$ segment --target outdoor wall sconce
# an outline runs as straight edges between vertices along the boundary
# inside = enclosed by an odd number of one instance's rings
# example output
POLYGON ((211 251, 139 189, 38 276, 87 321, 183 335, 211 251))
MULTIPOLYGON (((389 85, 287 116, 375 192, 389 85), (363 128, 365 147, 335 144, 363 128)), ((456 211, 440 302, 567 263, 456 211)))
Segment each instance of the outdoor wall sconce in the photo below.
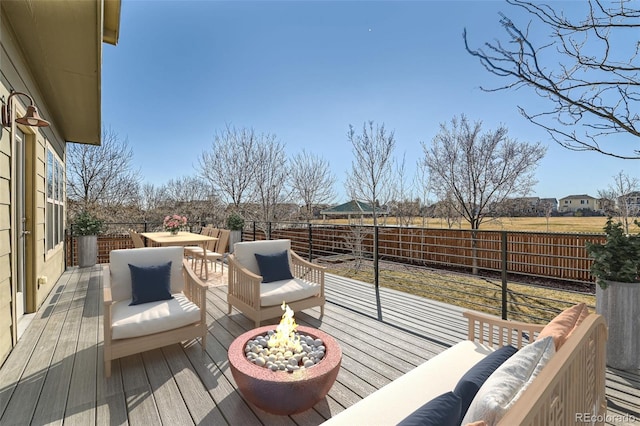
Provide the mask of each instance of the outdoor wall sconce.
POLYGON ((27 107, 26 114, 22 117, 15 118, 15 122, 28 126, 43 127, 49 126, 51 124, 39 116, 38 111, 31 97, 25 93, 19 92, 12 92, 9 96, 5 105, 2 106, 2 127, 10 127, 12 123, 12 98, 17 95, 21 95, 27 97, 31 104, 27 107))

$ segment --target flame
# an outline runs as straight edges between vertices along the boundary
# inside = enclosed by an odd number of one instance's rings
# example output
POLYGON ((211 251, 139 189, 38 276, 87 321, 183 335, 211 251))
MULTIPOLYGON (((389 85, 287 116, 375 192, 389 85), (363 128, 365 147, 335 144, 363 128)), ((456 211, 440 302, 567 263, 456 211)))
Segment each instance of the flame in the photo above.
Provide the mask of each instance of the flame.
POLYGON ((302 350, 299 337, 295 333, 298 326, 295 321, 294 316, 294 311, 283 301, 281 307, 284 312, 281 320, 276 329, 276 332, 269 337, 268 346, 271 348, 280 348, 286 351, 287 350, 297 353, 301 352, 302 350))

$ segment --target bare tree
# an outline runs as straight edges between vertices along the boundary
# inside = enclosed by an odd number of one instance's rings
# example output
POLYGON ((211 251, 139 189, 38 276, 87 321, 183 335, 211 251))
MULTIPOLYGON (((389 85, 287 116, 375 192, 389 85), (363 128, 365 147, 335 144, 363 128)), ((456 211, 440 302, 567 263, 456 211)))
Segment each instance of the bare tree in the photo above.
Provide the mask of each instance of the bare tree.
POLYGON ((319 204, 331 202, 335 196, 334 186, 336 178, 331 172, 330 166, 328 162, 320 157, 303 150, 291 159, 289 167, 289 181, 294 195, 298 197, 304 205, 305 217, 308 221, 313 218, 313 207, 319 204))
POLYGON ((542 209, 546 222, 546 231, 548 232, 550 231, 549 226, 550 219, 555 209, 555 204, 549 201, 542 201, 540 206, 542 209))
POLYGON ((363 125, 362 134, 356 134, 354 128, 350 124, 347 136, 352 146, 352 152, 355 158, 352 162, 352 168, 347 177, 346 184, 347 192, 352 198, 370 203, 373 209, 373 221, 374 227, 378 223, 377 219, 379 209, 378 204, 383 205, 391 198, 393 186, 393 151, 395 146, 394 131, 387 133, 384 124, 374 126, 373 120, 363 125))
POLYGON ((413 182, 408 182, 406 166, 405 155, 403 155, 402 160, 396 164, 395 171, 393 194, 394 199, 390 204, 389 214, 395 216, 398 225, 405 226, 411 226, 413 222, 413 218, 419 214, 419 200, 414 199, 413 182))
POLYGON ((507 137, 507 129, 503 127, 481 134, 481 122, 470 124, 464 115, 459 120, 454 117, 451 122, 451 127, 441 124, 439 134, 435 136, 430 146, 423 143, 426 164, 433 180, 434 191, 442 201, 449 198, 451 207, 470 224, 472 231, 472 243, 474 267, 473 273, 478 273, 475 264, 476 232, 492 207, 501 203, 509 196, 519 195, 526 196, 536 182, 533 173, 538 163, 544 156, 546 148, 538 144, 521 143, 507 137))
POLYGON ((580 18, 565 14, 561 7, 523 0, 507 0, 508 3, 526 10, 534 20, 525 27, 519 26, 501 12, 500 23, 506 32, 507 41, 485 42, 484 48, 474 49, 469 47, 466 29, 463 34, 466 50, 478 59, 491 74, 506 78, 508 82, 498 88, 482 88, 488 92, 528 86, 539 96, 549 100, 551 107, 546 111, 534 112, 519 106, 520 113, 533 123, 544 128, 557 143, 569 149, 579 151, 594 151, 614 157, 629 159, 640 159, 636 136, 640 138, 640 85, 638 55, 639 49, 640 9, 637 2, 622 0, 605 5, 601 0, 594 0, 575 4, 587 6, 580 18), (537 42, 530 37, 529 26, 548 29, 551 41, 537 42), (621 133, 632 138, 620 138, 621 133))
POLYGON ((144 212, 145 220, 150 219, 148 214, 153 211, 159 207, 161 203, 161 190, 151 183, 144 183, 140 189, 140 193, 138 199, 138 206, 140 210, 144 212))
POLYGON ((278 141, 275 135, 271 134, 262 134, 255 146, 255 154, 256 162, 253 166, 255 178, 252 194, 254 200, 258 203, 259 209, 253 212, 256 220, 263 222, 268 222, 285 219, 280 213, 283 211, 278 209, 288 201, 289 192, 287 187, 288 175, 288 170, 287 159, 284 148, 284 144, 278 141))
POLYGON ((192 176, 185 176, 178 178, 169 180, 159 191, 164 202, 162 207, 163 215, 176 212, 187 217, 190 223, 216 223, 220 221, 224 210, 219 199, 216 195, 215 188, 206 180, 200 177, 192 176))
POLYGON ((609 214, 613 213, 622 224, 626 234, 629 234, 629 228, 632 223, 634 218, 637 218, 640 213, 640 204, 636 201, 640 196, 640 179, 632 177, 622 171, 620 171, 617 175, 613 176, 613 183, 609 185, 607 189, 598 191, 599 197, 610 202, 609 206, 614 206, 613 211, 606 212, 609 214))
POLYGON ((472 229, 479 229, 491 205, 500 203, 510 196, 519 195, 524 196, 528 194, 536 182, 533 173, 538 163, 544 156, 546 149, 539 143, 531 144, 518 142, 507 137, 507 129, 503 127, 481 134, 481 122, 469 123, 464 115, 459 119, 453 117, 450 128, 445 124, 440 124, 440 133, 435 136, 430 146, 423 142, 424 160, 432 179, 434 191, 442 201, 450 197, 453 203, 453 207, 470 225, 472 229))
POLYGON ((423 228, 428 226, 428 207, 430 204, 429 195, 431 192, 431 179, 424 161, 418 160, 416 167, 416 173, 414 176, 414 186, 420 195, 419 200, 419 213, 421 217, 423 228))
POLYGON ((239 210, 242 203, 246 201, 254 184, 256 160, 255 151, 258 142, 265 135, 256 135, 253 129, 244 128, 240 129, 227 125, 224 130, 216 133, 210 150, 202 153, 197 168, 200 176, 209 181, 216 189, 219 195, 225 202, 233 204, 235 209, 239 210))
POLYGON ((434 210, 434 214, 439 218, 444 218, 446 222, 449 229, 452 229, 456 225, 460 227, 462 219, 461 215, 456 207, 456 202, 453 197, 451 192, 448 192, 443 199, 436 203, 434 210))
POLYGON ((360 271, 362 267, 365 256, 364 243, 365 239, 371 237, 371 232, 365 227, 355 225, 357 226, 350 226, 348 232, 342 236, 345 248, 351 252, 354 260, 352 264, 355 271, 360 271))
POLYGON ((117 133, 110 128, 105 128, 102 133, 102 144, 98 146, 72 143, 67 146, 67 196, 71 202, 69 206, 76 206, 82 210, 87 210, 99 215, 105 216, 110 211, 118 211, 126 205, 133 205, 137 197, 140 180, 139 171, 132 168, 133 153, 126 139, 120 139, 117 133))

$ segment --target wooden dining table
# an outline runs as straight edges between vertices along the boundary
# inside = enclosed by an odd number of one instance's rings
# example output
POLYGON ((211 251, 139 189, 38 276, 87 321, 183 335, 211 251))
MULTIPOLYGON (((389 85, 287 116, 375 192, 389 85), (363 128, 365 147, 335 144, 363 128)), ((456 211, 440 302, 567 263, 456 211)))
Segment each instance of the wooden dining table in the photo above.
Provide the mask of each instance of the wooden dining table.
MULTIPOLYGON (((181 231, 176 234, 164 231, 162 232, 145 232, 140 234, 148 240, 153 242, 161 246, 181 246, 200 245, 205 251, 208 242, 217 241, 218 237, 213 237, 206 235, 181 231)), ((208 276, 208 262, 205 261, 205 276, 208 276)))

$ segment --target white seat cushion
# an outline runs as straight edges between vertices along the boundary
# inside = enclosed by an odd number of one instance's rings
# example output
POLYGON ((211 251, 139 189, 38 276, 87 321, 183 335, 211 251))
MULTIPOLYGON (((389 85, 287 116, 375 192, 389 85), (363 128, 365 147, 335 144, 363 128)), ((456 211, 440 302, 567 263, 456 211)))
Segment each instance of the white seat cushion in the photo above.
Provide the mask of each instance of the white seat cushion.
POLYGON ((112 339, 122 339, 147 335, 182 327, 200 321, 200 309, 182 293, 175 293, 173 299, 165 300, 137 305, 129 306, 131 299, 115 302, 112 307, 112 339))
POLYGON ((426 403, 436 397, 454 389, 460 379, 468 370, 494 350, 490 347, 466 340, 456 344, 371 394, 362 400, 323 423, 329 425, 395 425, 426 403))
POLYGON ((261 306, 268 306, 281 305, 283 301, 287 303, 318 295, 320 292, 320 285, 308 282, 297 278, 287 280, 283 280, 260 284, 261 306))

